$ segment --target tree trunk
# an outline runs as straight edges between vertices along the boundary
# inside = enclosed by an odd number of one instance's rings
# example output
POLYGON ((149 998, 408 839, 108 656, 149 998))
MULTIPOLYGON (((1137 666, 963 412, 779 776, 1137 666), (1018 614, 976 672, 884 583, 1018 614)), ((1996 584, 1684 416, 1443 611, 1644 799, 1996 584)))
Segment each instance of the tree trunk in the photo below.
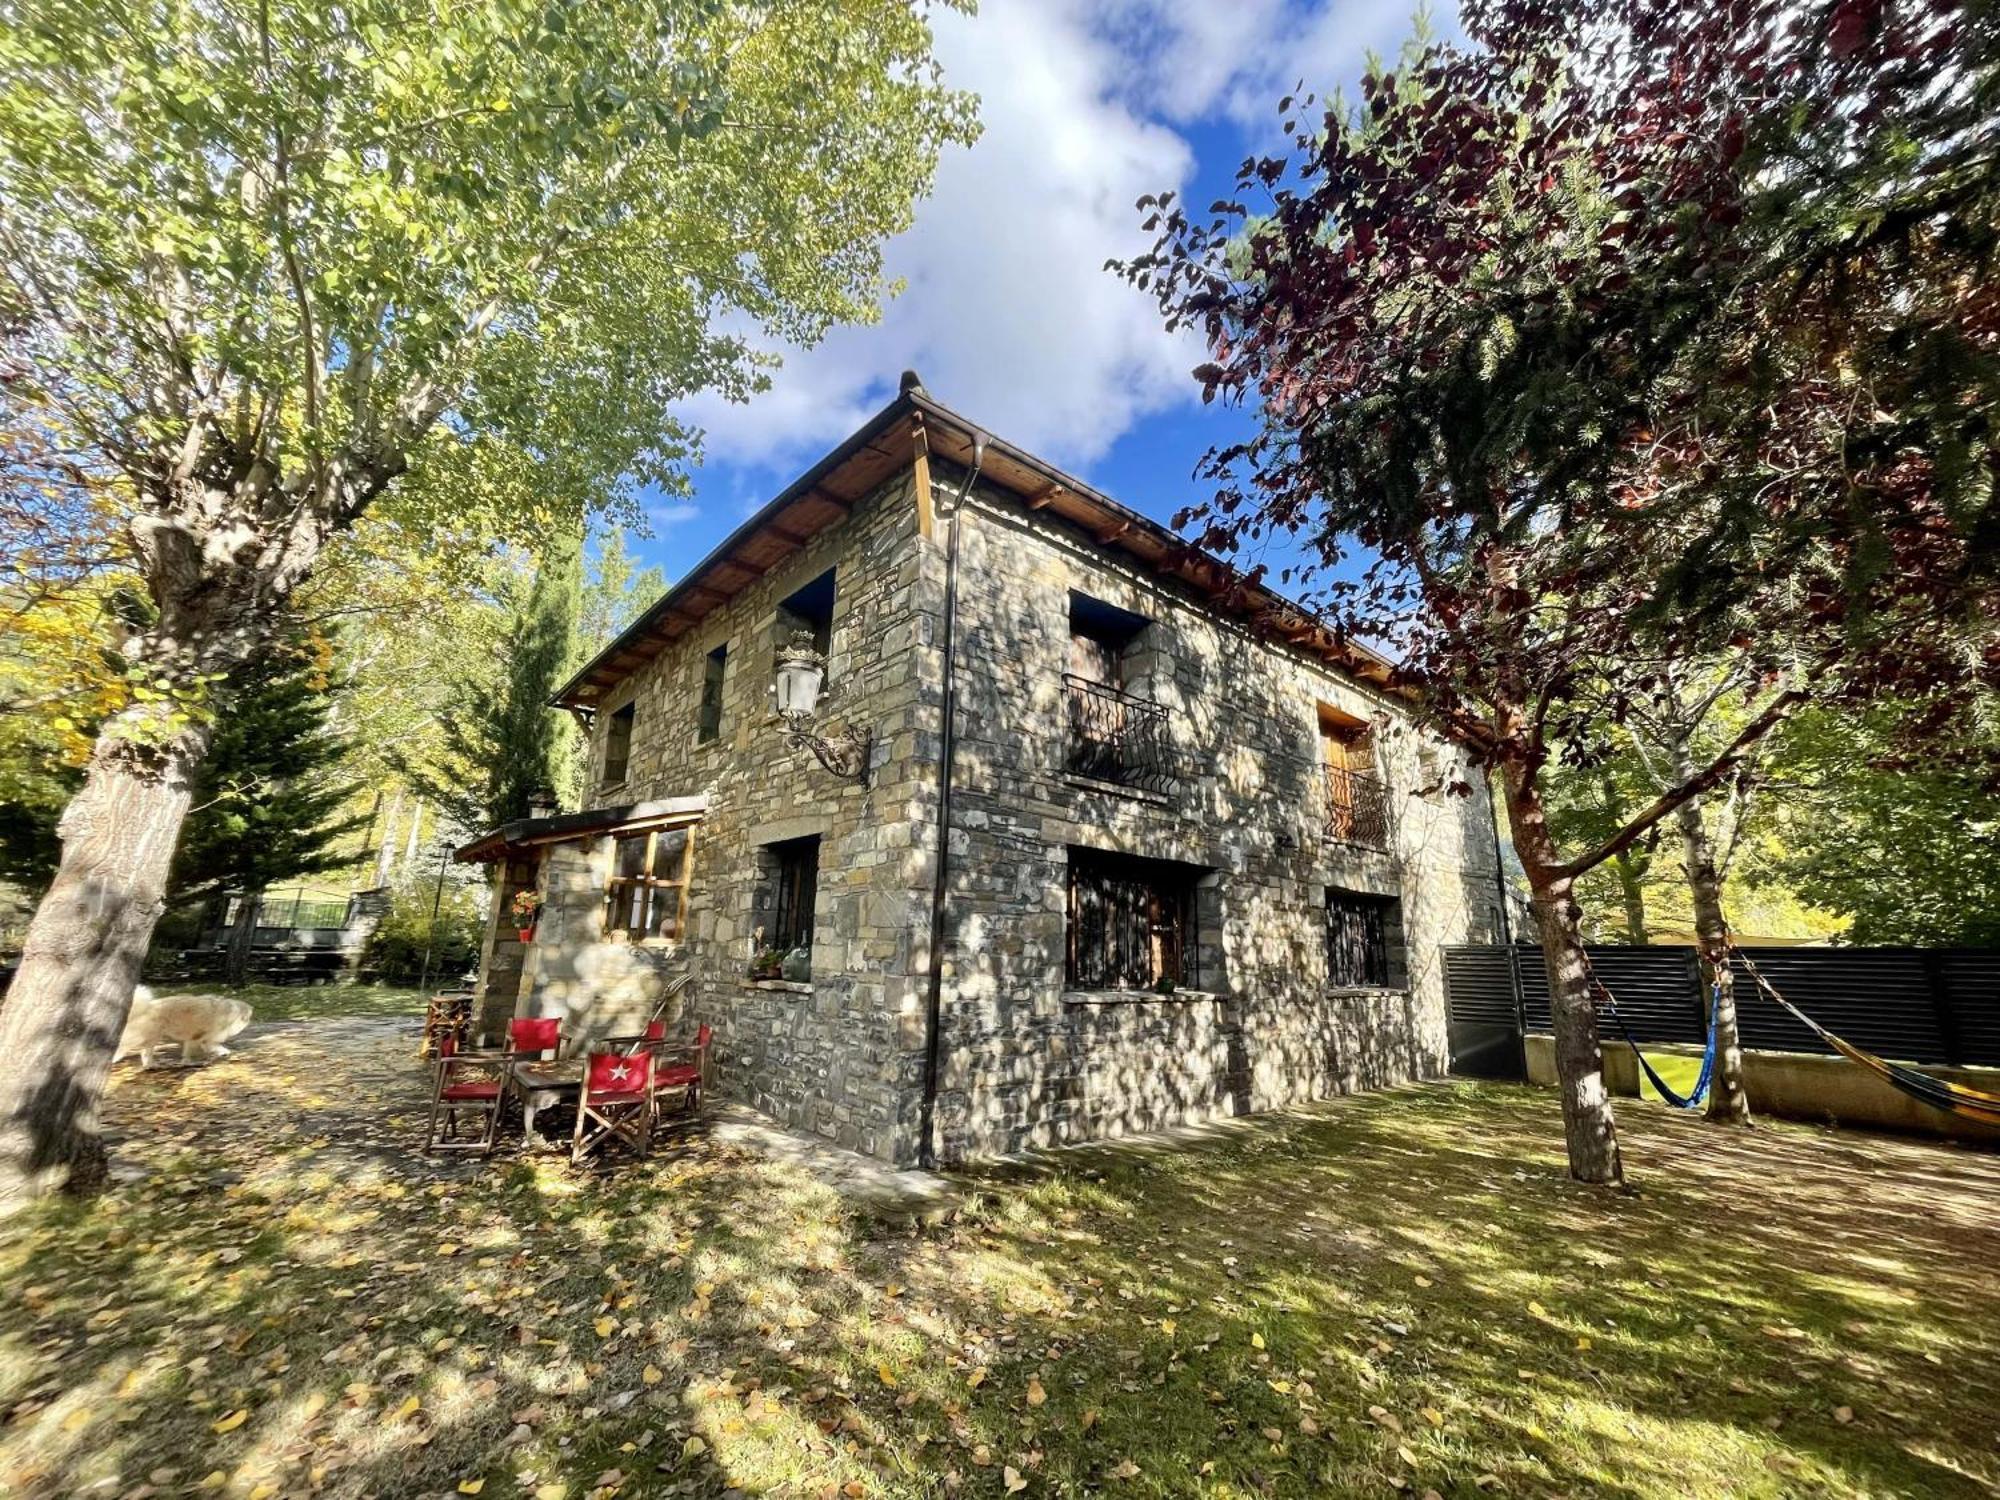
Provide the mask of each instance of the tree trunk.
POLYGON ((1644 946, 1649 943, 1644 886, 1630 851, 1621 851, 1612 861, 1615 875, 1619 883, 1624 913, 1627 941, 1633 945, 1644 946))
POLYGON ((240 894, 236 919, 231 925, 224 953, 223 981, 230 985, 241 985, 247 981, 250 959, 260 918, 263 894, 262 890, 246 890, 240 894))
POLYGON ((377 888, 387 886, 394 864, 396 848, 397 822, 401 811, 403 796, 401 787, 393 788, 384 821, 380 843, 377 853, 374 884, 377 888))
POLYGON ((156 711, 134 707, 113 717, 100 736, 83 786, 65 810, 58 830, 63 849, 57 870, 28 927, 19 968, 0 1016, 0 1215, 58 1187, 87 1190, 102 1182, 105 1155, 96 1109, 157 920, 164 909, 167 875, 192 795, 192 773, 207 748, 208 732, 196 727, 160 733, 156 711))
POLYGON ((1599 1185, 1622 1185, 1623 1175, 1613 1111, 1603 1072, 1603 1064, 1581 933, 1580 911, 1574 899, 1572 881, 1557 871, 1560 862, 1549 835, 1540 792, 1528 771, 1512 764, 1505 771, 1511 829, 1529 886, 1547 973, 1554 1034, 1554 1050, 1570 1173, 1579 1181, 1599 1185))
POLYGON ((1721 897, 1721 880, 1699 797, 1684 802, 1675 814, 1683 842, 1685 871, 1690 889, 1699 955, 1714 1008, 1715 1060, 1707 1108, 1708 1119, 1739 1125, 1752 1123, 1743 1077, 1743 1059, 1734 1001, 1733 975, 1729 962, 1729 937, 1721 897))

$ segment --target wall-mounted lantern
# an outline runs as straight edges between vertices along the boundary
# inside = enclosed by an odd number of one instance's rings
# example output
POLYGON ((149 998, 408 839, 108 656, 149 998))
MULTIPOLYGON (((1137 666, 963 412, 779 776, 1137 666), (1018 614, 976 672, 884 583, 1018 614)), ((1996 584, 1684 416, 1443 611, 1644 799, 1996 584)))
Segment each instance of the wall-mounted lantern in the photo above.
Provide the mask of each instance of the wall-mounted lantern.
POLYGON ((847 725, 823 737, 812 730, 825 677, 826 656, 817 649, 810 631, 801 629, 777 652, 776 708, 785 726, 787 741, 794 749, 808 749, 826 770, 838 777, 866 782, 872 735, 847 725))

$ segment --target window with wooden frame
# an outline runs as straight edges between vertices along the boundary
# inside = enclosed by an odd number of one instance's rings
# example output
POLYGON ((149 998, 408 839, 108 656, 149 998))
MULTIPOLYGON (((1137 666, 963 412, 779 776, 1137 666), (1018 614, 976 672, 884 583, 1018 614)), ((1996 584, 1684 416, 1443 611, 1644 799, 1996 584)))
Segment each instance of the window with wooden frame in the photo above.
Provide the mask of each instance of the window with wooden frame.
POLYGON ((1335 989, 1385 988, 1390 984, 1389 931, 1395 898, 1329 888, 1326 895, 1325 928, 1328 986, 1335 989))
POLYGON ((636 710, 636 701, 626 705, 607 716, 603 765, 601 780, 607 783, 622 783, 627 775, 636 710))
POLYGON ((692 827, 671 827, 615 835, 611 872, 606 888, 606 934, 621 934, 633 941, 681 939, 686 930, 688 892, 694 839, 692 827))
POLYGON ((799 948, 812 949, 820 840, 816 835, 789 840, 768 846, 772 879, 772 912, 768 946, 784 954, 799 948))
POLYGON ((697 743, 710 743, 720 737, 723 708, 723 694, 726 671, 727 648, 726 643, 715 648, 705 657, 697 726, 697 743))
POLYGON ((1198 982, 1194 883, 1199 872, 1189 866, 1073 848, 1069 858, 1066 980, 1070 987, 1084 989, 1158 988, 1163 981, 1175 987, 1194 987, 1198 982))

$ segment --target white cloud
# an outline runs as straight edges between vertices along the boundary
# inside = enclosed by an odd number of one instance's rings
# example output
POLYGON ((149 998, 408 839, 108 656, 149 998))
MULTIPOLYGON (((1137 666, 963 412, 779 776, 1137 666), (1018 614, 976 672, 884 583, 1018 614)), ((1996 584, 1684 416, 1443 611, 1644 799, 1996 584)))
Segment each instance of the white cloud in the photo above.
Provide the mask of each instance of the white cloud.
POLYGON ((1219 117, 1261 132, 1293 73, 1352 75, 1367 44, 1390 45, 1406 30, 1411 0, 1365 0, 1312 15, 1298 15, 1278 0, 984 0, 978 17, 935 13, 939 53, 950 81, 980 94, 983 136, 973 149, 949 154, 913 228, 889 247, 888 268, 908 285, 875 327, 839 330, 816 350, 788 352, 771 390, 743 407, 705 398, 689 404, 688 415, 706 430, 708 457, 788 479, 892 396, 901 370, 916 368, 935 397, 1053 461, 1084 470, 1140 419, 1196 399, 1188 371, 1204 357, 1192 338, 1166 334, 1153 301, 1102 267, 1147 247, 1133 203, 1141 194, 1185 186, 1196 163, 1179 125, 1219 117))
POLYGON ((693 519, 700 513, 698 505, 688 502, 669 502, 647 506, 644 516, 655 533, 693 519))

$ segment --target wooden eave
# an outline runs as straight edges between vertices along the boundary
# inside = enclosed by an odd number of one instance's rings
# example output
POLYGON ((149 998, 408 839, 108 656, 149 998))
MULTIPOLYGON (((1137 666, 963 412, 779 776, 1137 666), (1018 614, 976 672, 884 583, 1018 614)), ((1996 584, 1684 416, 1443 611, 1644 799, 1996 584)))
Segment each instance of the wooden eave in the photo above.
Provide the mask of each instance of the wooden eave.
MULTIPOLYGON (((555 694, 554 706, 595 709, 614 687, 821 533, 849 515, 858 501, 900 469, 941 457, 964 469, 972 465, 976 426, 917 388, 906 390, 741 526, 555 694)), ((1383 687, 1393 685, 1393 663, 1362 646, 1341 639, 1307 611, 1180 538, 1176 533, 1009 443, 988 437, 981 473, 985 480, 1019 497, 1026 509, 1070 523, 1089 543, 1178 582, 1220 612, 1231 615, 1266 637, 1320 658, 1348 674, 1383 687)), ((927 496, 919 500, 920 522, 928 513, 927 496)))

